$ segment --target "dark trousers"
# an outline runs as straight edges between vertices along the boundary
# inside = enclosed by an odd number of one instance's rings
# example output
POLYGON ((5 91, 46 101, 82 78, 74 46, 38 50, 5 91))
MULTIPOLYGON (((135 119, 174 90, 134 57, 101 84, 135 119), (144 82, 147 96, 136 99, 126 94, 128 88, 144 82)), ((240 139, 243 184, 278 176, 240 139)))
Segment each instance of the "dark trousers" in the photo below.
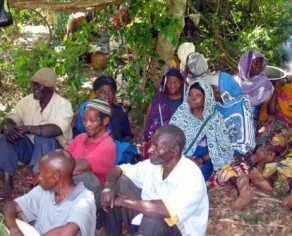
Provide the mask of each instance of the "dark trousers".
POLYGON ((25 134, 23 138, 18 140, 15 144, 8 142, 5 135, 1 134, 0 137, 0 169, 6 172, 10 175, 14 175, 18 161, 20 161, 27 165, 31 166, 31 167, 38 163, 43 156, 50 151, 62 147, 55 138, 47 138, 36 136, 34 138, 34 145, 31 141, 25 134))
MULTIPOLYGON (((102 212, 102 218, 105 229, 108 235, 113 236, 121 236, 121 226, 123 222, 126 227, 128 231, 131 235, 156 236, 180 236, 181 234, 177 227, 178 226, 169 227, 166 222, 162 219, 151 218, 144 215, 141 222, 140 226, 132 225, 131 223, 132 219, 140 213, 130 209, 122 207, 115 207, 112 209, 110 209, 109 213, 102 212)), ((117 181, 117 195, 122 196, 129 199, 141 200, 141 189, 137 188, 131 180, 125 176, 121 176, 117 181)))
POLYGON ((83 182, 85 187, 89 190, 93 192, 95 199, 97 210, 98 211, 99 211, 101 207, 100 198, 102 187, 99 180, 94 174, 92 171, 86 171, 79 175, 73 176, 73 180, 78 181, 78 182, 81 181, 83 182))

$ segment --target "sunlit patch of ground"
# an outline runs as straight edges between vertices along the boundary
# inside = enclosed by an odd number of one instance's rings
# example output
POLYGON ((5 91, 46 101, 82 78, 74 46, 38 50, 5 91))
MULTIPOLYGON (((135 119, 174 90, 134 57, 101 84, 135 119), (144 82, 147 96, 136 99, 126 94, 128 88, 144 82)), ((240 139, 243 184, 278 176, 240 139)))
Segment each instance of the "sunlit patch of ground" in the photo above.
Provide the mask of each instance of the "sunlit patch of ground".
POLYGON ((48 34, 49 32, 48 27, 40 25, 36 26, 28 25, 23 28, 23 32, 26 33, 38 34, 43 33, 48 34))

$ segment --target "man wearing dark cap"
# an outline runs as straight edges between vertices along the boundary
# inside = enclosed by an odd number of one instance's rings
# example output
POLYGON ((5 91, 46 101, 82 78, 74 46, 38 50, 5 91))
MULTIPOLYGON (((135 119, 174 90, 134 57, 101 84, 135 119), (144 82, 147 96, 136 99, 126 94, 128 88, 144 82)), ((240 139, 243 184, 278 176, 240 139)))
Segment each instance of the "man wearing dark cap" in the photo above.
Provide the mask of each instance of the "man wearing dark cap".
MULTIPOLYGON (((93 89, 95 92, 96 97, 102 98, 109 103, 112 109, 112 113, 110 121, 110 128, 112 132, 115 139, 122 141, 131 141, 134 136, 131 130, 129 120, 127 115, 125 111, 119 106, 114 103, 116 91, 117 91, 117 87, 116 83, 114 79, 108 76, 102 75, 95 80, 93 84, 93 89)), ((85 129, 83 125, 83 118, 85 106, 89 102, 85 102, 80 106, 79 110, 78 117, 75 124, 75 130, 77 134, 80 133, 85 132, 85 129)))
POLYGON ((32 167, 36 165, 44 154, 57 148, 64 148, 68 145, 72 138, 71 124, 73 113, 70 102, 55 93, 54 89, 56 85, 57 76, 51 68, 43 68, 36 72, 31 78, 33 85, 33 93, 21 99, 17 104, 14 110, 8 114, 6 119, 2 122, 1 129, 2 134, 0 137, 0 168, 5 174, 5 181, 4 186, 1 192, 1 198, 5 198, 9 196, 13 186, 13 182, 12 177, 15 171, 18 161, 20 161, 32 167))

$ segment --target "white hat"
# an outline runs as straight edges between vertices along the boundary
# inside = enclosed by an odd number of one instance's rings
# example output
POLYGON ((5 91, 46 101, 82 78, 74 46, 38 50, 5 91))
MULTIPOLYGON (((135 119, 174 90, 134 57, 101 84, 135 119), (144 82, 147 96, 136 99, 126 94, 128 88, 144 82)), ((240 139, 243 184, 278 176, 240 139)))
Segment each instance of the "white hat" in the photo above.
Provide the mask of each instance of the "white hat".
POLYGON ((184 42, 186 43, 181 44, 178 49, 178 51, 177 53, 180 60, 180 67, 183 71, 185 68, 187 56, 191 53, 195 52, 195 45, 193 43, 189 42, 184 42))

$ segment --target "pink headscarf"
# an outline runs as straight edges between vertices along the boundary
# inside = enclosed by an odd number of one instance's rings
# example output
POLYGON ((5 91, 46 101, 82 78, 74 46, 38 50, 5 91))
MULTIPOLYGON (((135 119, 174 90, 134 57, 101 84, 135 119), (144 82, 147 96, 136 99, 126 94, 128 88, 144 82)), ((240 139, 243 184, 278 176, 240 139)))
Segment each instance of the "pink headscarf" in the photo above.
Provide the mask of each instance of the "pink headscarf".
POLYGON ((242 93, 248 96, 252 104, 255 106, 261 105, 263 103, 273 94, 274 88, 272 84, 268 79, 264 72, 267 65, 267 60, 262 53, 257 51, 251 50, 242 55, 240 59, 238 67, 239 73, 235 78, 240 84, 242 89, 242 93), (253 60, 260 57, 263 58, 263 64, 262 69, 260 74, 256 76, 250 77, 250 72, 253 60))

